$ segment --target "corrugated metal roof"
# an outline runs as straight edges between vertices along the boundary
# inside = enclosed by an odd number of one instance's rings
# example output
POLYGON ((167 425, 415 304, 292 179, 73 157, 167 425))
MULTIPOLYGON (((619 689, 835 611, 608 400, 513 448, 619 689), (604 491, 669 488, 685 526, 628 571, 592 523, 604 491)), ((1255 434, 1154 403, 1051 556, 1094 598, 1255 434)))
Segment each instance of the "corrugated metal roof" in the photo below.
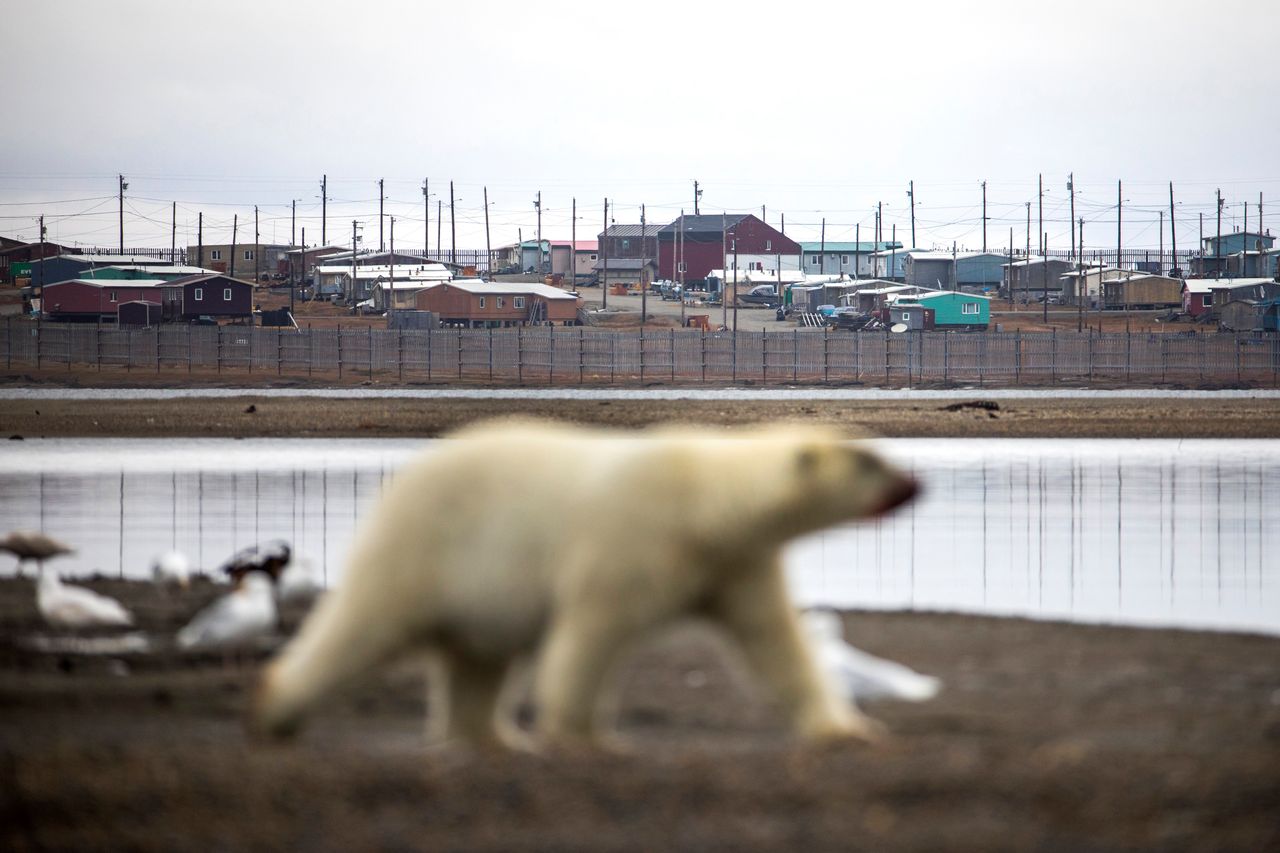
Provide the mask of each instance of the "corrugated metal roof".
POLYGON ((124 289, 139 287, 146 288, 150 287, 171 286, 178 282, 153 279, 119 280, 115 279, 71 279, 63 281, 44 285, 45 290, 68 284, 77 284, 88 285, 99 288, 124 289))
MULTIPOLYGON (((656 259, 620 258, 610 258, 607 262, 607 268, 611 271, 637 271, 648 265, 656 265, 656 259)), ((593 269, 604 270, 606 265, 605 259, 602 258, 594 264, 593 269)))
POLYGON ((705 215, 687 215, 679 217, 660 229, 659 233, 676 233, 682 230, 685 234, 698 233, 710 233, 719 234, 723 231, 735 227, 740 222, 750 216, 750 214, 709 214, 705 215))
MULTIPOLYGON (((856 252, 865 254, 889 248, 896 244, 889 242, 881 242, 825 241, 825 251, 829 253, 847 252, 852 253, 856 252)), ((797 241, 804 252, 824 252, 824 244, 820 241, 797 241)), ((896 247, 901 248, 900 242, 896 247)))
POLYGON ((577 300, 576 295, 552 286, 533 283, 517 283, 503 282, 493 283, 478 281, 459 280, 440 284, 456 288, 465 292, 481 295, 534 295, 549 299, 564 299, 577 300))
MULTIPOLYGON (((606 237, 628 238, 641 236, 641 224, 615 224, 610 226, 605 233, 606 237)), ((644 237, 655 237, 665 226, 654 223, 647 223, 644 227, 644 237)))

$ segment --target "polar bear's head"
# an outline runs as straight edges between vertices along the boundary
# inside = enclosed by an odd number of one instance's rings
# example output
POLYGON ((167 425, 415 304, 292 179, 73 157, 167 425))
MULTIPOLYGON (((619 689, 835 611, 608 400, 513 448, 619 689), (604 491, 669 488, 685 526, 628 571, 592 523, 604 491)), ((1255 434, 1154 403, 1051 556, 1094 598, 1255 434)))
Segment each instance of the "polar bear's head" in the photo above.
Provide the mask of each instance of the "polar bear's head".
POLYGON ((828 438, 816 438, 798 441, 790 449, 790 458, 785 463, 791 470, 781 472, 780 482, 792 481, 791 494, 780 510, 784 515, 794 513, 801 532, 808 532, 838 523, 883 515, 912 499, 918 493, 918 485, 912 477, 887 462, 865 445, 828 438))

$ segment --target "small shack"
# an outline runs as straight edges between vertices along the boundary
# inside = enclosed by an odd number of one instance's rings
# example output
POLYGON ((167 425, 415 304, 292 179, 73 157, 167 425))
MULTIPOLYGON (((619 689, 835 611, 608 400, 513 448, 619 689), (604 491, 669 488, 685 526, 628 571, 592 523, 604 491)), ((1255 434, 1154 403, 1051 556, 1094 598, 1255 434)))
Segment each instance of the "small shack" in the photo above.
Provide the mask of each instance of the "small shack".
POLYGON ((912 300, 930 309, 934 315, 934 327, 941 329, 985 329, 989 326, 990 312, 990 298, 982 295, 962 292, 930 292, 913 297, 912 300))
POLYGON ((140 300, 133 300, 119 305, 117 316, 117 324, 121 327, 137 327, 148 328, 162 323, 163 308, 159 303, 140 300))
POLYGON ((1131 310, 1174 309, 1182 307, 1183 281, 1171 277, 1145 274, 1132 274, 1121 278, 1103 282, 1103 310, 1131 310))

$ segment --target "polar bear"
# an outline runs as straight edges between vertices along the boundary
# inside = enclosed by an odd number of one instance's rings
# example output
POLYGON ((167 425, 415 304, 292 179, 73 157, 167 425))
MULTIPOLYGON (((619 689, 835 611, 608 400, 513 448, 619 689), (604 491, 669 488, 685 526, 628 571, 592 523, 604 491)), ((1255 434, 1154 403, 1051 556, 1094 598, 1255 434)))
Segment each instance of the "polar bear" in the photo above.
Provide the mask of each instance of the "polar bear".
POLYGON ((445 664, 449 736, 474 742, 516 745, 496 710, 510 664, 532 657, 536 744, 589 740, 600 734, 592 722, 601 686, 618 651, 645 632, 679 616, 703 616, 719 624, 740 647, 751 670, 772 689, 794 734, 806 739, 874 736, 875 724, 837 694, 818 669, 786 590, 779 550, 790 539, 837 523, 882 514, 913 497, 916 483, 868 450, 823 429, 784 425, 741 433, 710 429, 670 428, 638 432, 600 431, 536 422, 507 421, 463 429, 400 471, 358 532, 343 580, 315 609, 289 646, 265 670, 251 719, 262 732, 287 735, 335 688, 411 649, 430 649, 445 664))

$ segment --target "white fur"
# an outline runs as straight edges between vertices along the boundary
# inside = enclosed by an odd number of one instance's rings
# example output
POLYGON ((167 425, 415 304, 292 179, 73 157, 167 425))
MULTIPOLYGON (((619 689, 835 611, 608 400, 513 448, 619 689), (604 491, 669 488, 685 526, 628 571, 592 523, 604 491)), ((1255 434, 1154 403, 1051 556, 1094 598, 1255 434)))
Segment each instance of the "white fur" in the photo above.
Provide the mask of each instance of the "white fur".
POLYGON ((932 699, 941 688, 941 681, 934 677, 922 675, 899 663, 876 657, 856 648, 844 640, 842 623, 838 614, 828 610, 810 610, 802 614, 802 622, 811 639, 819 664, 842 695, 852 702, 861 702, 873 699, 886 698, 920 702, 932 699))
POLYGON ((403 469, 362 525, 343 581, 325 597, 263 680, 256 709, 257 722, 268 731, 288 732, 335 687, 413 647, 439 651, 448 669, 449 732, 482 742, 496 738, 495 710, 508 665, 523 656, 536 655, 534 692, 540 737, 556 739, 588 737, 600 686, 618 650, 638 635, 677 616, 694 614, 712 617, 737 641, 756 673, 773 689, 797 734, 807 737, 871 736, 873 725, 830 689, 816 667, 787 594, 780 562, 780 546, 796 535, 873 513, 910 496, 913 484, 874 456, 824 431, 787 427, 736 435, 707 430, 607 433, 535 423, 505 423, 466 430, 403 469))

